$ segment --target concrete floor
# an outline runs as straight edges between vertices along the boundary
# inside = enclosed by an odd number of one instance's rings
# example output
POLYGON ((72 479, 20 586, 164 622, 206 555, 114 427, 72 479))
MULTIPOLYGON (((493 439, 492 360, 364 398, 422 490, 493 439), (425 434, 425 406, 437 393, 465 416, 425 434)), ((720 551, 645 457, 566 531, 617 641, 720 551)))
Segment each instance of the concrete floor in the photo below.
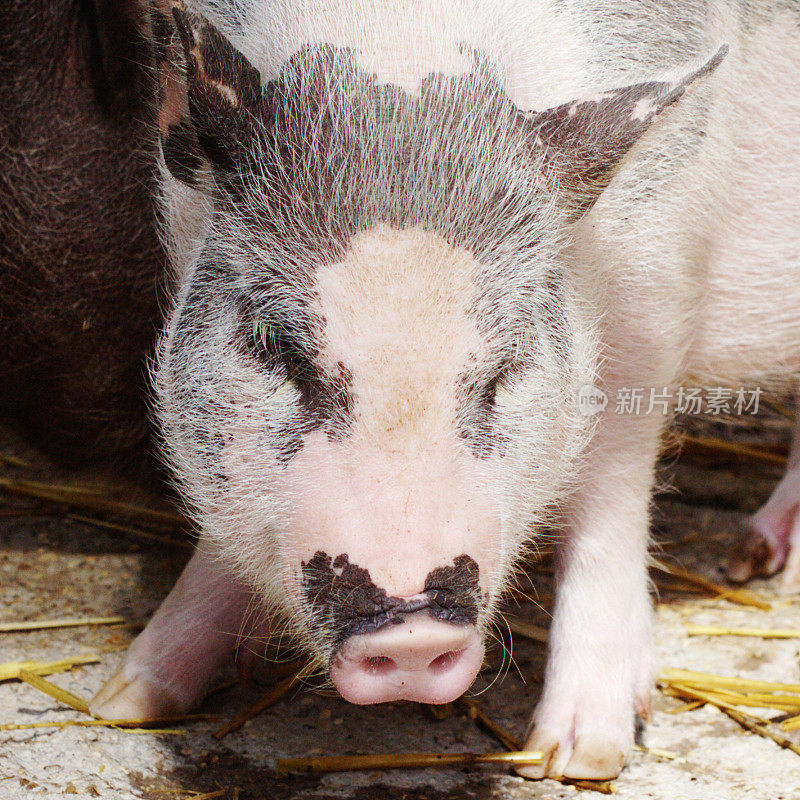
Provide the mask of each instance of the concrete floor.
MULTIPOLYGON (((209 696, 201 709, 220 720, 186 723, 179 734, 136 734, 101 728, 0 730, 0 800, 70 795, 115 799, 171 800, 219 790, 226 799, 462 800, 597 797, 601 795, 552 781, 528 782, 499 767, 346 773, 317 776, 280 777, 273 768, 276 756, 423 750, 501 750, 497 742, 456 709, 447 719, 437 720, 426 707, 408 703, 362 708, 302 688, 219 742, 210 733, 261 695, 263 688, 234 685, 209 696)), ((184 549, 149 543, 72 519, 56 508, 0 495, 0 621, 118 614, 134 625, 143 623, 167 593, 187 556, 184 549)), ((712 707, 674 713, 683 703, 656 693, 654 717, 621 777, 613 782, 617 797, 629 800, 782 800, 800 797, 800 757, 767 740, 747 733, 712 707)), ((660 667, 672 666, 786 682, 800 682, 800 641, 687 636, 686 622, 735 626, 800 627, 800 598, 778 598, 775 580, 757 582, 751 587, 776 601, 770 613, 695 594, 662 590, 657 607, 656 639, 660 667)), ((682 491, 659 494, 654 527, 662 555, 720 580, 718 566, 745 517, 765 499, 781 471, 776 468, 738 462, 704 464, 686 457, 664 466, 663 478, 682 491)), ((101 653, 101 662, 50 678, 55 683, 88 699, 121 662, 132 628, 82 628, 0 635, 0 662, 101 653)), ((476 684, 483 709, 516 735, 521 734, 541 686, 544 646, 514 637, 514 667, 496 683, 490 670, 476 684)), ((0 685, 0 724, 74 719, 81 716, 27 685, 9 681, 0 685)), ((530 583, 546 598, 552 587, 547 568, 530 572, 530 583)), ((546 613, 525 602, 513 613, 538 624, 547 624, 546 613)), ((787 425, 768 420, 768 438, 786 439, 787 425)), ((6 474, 36 476, 20 468, 5 467, 6 474)))

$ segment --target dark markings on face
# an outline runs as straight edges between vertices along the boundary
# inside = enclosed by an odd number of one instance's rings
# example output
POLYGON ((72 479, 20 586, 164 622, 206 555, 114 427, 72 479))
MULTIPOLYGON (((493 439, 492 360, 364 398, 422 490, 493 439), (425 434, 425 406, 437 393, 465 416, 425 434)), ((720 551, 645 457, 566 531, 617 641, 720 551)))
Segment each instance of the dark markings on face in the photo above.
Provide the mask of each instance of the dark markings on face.
POLYGON ((254 311, 246 301, 242 300, 239 306, 242 323, 241 339, 246 353, 253 358, 259 368, 263 368, 277 376, 281 380, 290 380, 300 393, 299 409, 300 417, 289 425, 283 427, 279 439, 284 443, 279 449, 279 460, 285 464, 302 449, 303 437, 321 426, 331 440, 339 440, 346 434, 352 421, 354 402, 352 394, 352 375, 344 363, 338 362, 332 370, 324 370, 318 363, 318 349, 311 350, 300 344, 298 334, 301 328, 305 330, 304 342, 314 338, 308 335, 314 323, 308 316, 300 316, 293 324, 293 336, 288 326, 270 326, 268 330, 256 333, 252 324, 254 311))
MULTIPOLYGON (((717 67, 728 50, 724 47, 705 65, 676 85, 654 80, 607 91, 598 97, 567 103, 552 109, 523 113, 509 100, 492 60, 472 49, 474 68, 467 76, 430 75, 421 80, 420 95, 415 97, 361 69, 351 51, 326 45, 306 47, 286 61, 279 77, 262 87, 259 72, 208 22, 183 10, 172 10, 185 51, 189 105, 200 142, 220 174, 221 184, 235 196, 240 184, 260 177, 268 182, 280 206, 281 195, 289 201, 296 226, 301 208, 304 234, 325 216, 325 233, 348 238, 376 218, 399 227, 434 221, 439 203, 460 215, 477 202, 478 210, 470 216, 478 229, 449 225, 447 233, 476 251, 483 251, 486 232, 499 227, 502 241, 504 208, 511 201, 515 213, 504 220, 523 225, 519 195, 529 193, 538 173, 546 174, 551 191, 557 191, 573 214, 586 210, 610 181, 616 165, 648 128, 658 114, 681 97, 689 83, 717 67), (348 194, 348 208, 331 210, 332 189, 354 179, 370 192, 359 205, 348 194), (414 208, 415 193, 426 198, 422 207, 414 208), (302 206, 291 202, 305 194, 302 206), (342 225, 338 232, 331 228, 332 221, 342 225)), ((538 216, 535 203, 528 204, 535 224, 538 216)), ((498 242, 496 229, 489 242, 498 242)))
POLYGON ((504 367, 488 380, 483 376, 476 377, 473 372, 463 374, 457 392, 459 411, 457 426, 459 436, 465 441, 476 458, 488 458, 500 442, 503 435, 495 431, 495 396, 498 383, 505 378, 507 367, 504 367))
POLYGON ((458 556, 451 565, 434 569, 427 576, 424 584, 423 597, 408 601, 387 594, 386 590, 375 585, 367 570, 350 563, 347 554, 341 554, 333 559, 326 552, 318 551, 309 561, 301 563, 304 593, 312 611, 312 623, 320 634, 332 636, 337 649, 351 636, 374 632, 390 624, 403 624, 404 615, 424 610, 437 619, 458 624, 476 624, 480 603, 479 570, 477 563, 466 554, 458 556))
MULTIPOLYGON (((651 81, 606 92, 601 97, 524 114, 509 99, 490 59, 473 51, 473 71, 465 76, 427 75, 414 96, 362 70, 353 52, 323 44, 302 49, 286 62, 277 78, 262 86, 259 72, 206 21, 176 9, 173 16, 185 51, 189 111, 196 136, 214 171, 214 198, 222 220, 230 220, 231 237, 242 254, 241 292, 247 298, 265 297, 265 286, 277 285, 301 307, 314 286, 313 266, 341 260, 353 236, 382 222, 398 229, 418 227, 437 233, 454 246, 468 249, 484 268, 478 293, 491 301, 476 305, 476 316, 490 311, 489 327, 510 327, 534 315, 541 342, 566 355, 571 342, 554 291, 542 306, 546 277, 541 274, 542 241, 553 241, 547 231, 585 212, 610 180, 617 164, 661 111, 680 97, 689 82, 718 64, 723 52, 679 86, 651 81), (507 289, 516 273, 537 276, 527 285, 507 289), (562 213, 553 212, 547 194, 558 191, 562 213)), ((331 375, 317 368, 317 355, 296 344, 309 339, 278 323, 267 342, 248 341, 247 349, 269 369, 281 370, 300 389, 302 418, 285 433, 281 458, 289 461, 302 445, 302 432, 327 424, 328 436, 343 435, 352 412, 351 379, 344 364, 331 375)), ((465 396, 459 414, 459 431, 476 456, 485 457, 495 448, 494 379, 475 376, 452 388, 465 396)), ((187 175, 193 163, 170 154, 180 174, 187 175)), ((293 327, 302 315, 291 315, 293 327)))

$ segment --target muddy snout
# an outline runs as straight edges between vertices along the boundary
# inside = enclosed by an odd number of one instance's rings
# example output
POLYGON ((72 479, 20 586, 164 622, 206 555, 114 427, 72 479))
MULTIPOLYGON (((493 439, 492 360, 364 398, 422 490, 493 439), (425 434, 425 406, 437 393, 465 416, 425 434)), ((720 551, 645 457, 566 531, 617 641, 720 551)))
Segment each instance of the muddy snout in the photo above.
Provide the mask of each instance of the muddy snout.
POLYGON ((312 612, 313 625, 321 635, 334 641, 333 655, 329 663, 330 677, 344 699, 357 704, 370 704, 403 699, 432 703, 447 703, 464 693, 475 679, 483 660, 484 646, 477 625, 481 600, 477 563, 467 555, 460 555, 449 564, 431 570, 419 585, 419 593, 400 597, 373 583, 368 570, 350 562, 345 554, 333 558, 319 551, 310 561, 302 563, 304 587, 312 612))
POLYGON ((475 625, 442 621, 423 610, 399 617, 374 632, 350 636, 335 654, 330 665, 330 675, 337 689, 346 700, 356 704, 372 704, 402 699, 438 704, 452 701, 465 692, 475 679, 483 660, 484 645, 475 625))

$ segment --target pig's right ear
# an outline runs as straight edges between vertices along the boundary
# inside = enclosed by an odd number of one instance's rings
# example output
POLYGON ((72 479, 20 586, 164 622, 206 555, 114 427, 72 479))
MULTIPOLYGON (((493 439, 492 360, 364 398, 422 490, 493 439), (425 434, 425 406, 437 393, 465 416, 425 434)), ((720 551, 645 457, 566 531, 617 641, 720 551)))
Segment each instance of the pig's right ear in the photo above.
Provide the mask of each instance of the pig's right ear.
POLYGON ((151 26, 160 87, 158 124, 164 161, 172 176, 193 188, 201 185, 201 173, 209 168, 217 175, 234 175, 242 171, 258 132, 257 126, 258 110, 262 101, 260 74, 210 22, 186 10, 181 0, 154 0, 151 4, 151 26))

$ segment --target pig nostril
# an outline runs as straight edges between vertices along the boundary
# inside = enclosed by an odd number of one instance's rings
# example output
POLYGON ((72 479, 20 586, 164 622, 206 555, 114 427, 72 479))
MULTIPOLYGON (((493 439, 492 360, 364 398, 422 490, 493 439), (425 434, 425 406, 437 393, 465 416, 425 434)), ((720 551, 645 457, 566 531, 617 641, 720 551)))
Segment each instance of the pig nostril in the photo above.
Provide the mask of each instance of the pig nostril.
POLYGON ((441 673, 447 671, 460 657, 461 651, 448 651, 438 656, 432 660, 428 666, 429 670, 435 673, 441 673))
POLYGON ((361 662, 362 671, 375 675, 384 675, 396 670, 396 663, 390 658, 385 656, 365 657, 361 662))

